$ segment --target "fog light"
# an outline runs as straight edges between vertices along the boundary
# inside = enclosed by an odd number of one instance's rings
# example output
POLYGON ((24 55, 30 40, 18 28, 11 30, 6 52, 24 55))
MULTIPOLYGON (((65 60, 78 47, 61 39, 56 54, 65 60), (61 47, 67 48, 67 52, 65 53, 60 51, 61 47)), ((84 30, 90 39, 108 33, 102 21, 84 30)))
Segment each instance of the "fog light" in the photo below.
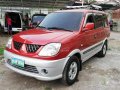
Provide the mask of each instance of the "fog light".
POLYGON ((41 72, 44 76, 45 75, 49 73, 48 72, 46 69, 42 69, 41 72))

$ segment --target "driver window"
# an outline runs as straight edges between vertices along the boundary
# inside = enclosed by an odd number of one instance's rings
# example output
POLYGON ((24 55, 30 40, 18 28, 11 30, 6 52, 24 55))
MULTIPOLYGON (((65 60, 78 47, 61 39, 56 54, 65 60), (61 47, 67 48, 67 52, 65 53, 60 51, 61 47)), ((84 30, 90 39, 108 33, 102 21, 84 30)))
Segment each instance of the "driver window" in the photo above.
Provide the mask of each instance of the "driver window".
POLYGON ((87 18, 86 23, 94 23, 93 15, 89 15, 87 18))

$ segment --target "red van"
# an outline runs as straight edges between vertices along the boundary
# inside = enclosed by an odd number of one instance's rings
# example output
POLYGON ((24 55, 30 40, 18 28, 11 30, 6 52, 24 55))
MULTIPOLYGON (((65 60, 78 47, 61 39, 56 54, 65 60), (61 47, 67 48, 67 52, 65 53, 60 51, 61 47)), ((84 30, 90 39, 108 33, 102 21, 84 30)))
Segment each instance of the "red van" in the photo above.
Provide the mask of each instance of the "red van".
POLYGON ((82 69, 82 63, 87 60, 91 57, 95 55, 99 56, 100 57, 104 57, 106 54, 107 49, 108 45, 108 38, 110 35, 110 29, 108 23, 107 16, 104 12, 100 11, 90 10, 83 10, 77 9, 75 10, 63 10, 54 12, 46 16, 44 20, 39 24, 37 28, 21 32, 15 35, 11 38, 9 39, 4 52, 4 57, 6 64, 7 67, 13 70, 18 73, 28 76, 33 77, 40 80, 47 81, 58 79, 62 78, 61 79, 64 83, 68 85, 71 85, 76 81, 79 71, 83 70, 82 69))

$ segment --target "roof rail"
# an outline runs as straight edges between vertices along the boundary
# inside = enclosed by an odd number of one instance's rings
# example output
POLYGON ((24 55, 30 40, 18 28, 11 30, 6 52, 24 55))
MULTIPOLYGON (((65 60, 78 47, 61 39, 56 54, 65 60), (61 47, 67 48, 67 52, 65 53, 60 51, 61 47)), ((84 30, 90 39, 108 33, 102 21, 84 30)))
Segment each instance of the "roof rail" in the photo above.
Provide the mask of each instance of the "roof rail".
POLYGON ((92 4, 90 5, 78 6, 65 6, 65 7, 60 10, 62 10, 75 9, 84 9, 93 10, 97 10, 102 11, 102 7, 97 5, 92 4))

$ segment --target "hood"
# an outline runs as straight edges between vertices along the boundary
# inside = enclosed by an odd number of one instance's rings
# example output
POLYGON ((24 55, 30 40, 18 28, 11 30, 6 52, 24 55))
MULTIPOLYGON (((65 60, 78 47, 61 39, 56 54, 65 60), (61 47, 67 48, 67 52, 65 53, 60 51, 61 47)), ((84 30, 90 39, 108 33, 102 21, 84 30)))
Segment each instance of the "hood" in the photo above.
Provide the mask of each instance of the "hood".
POLYGON ((43 45, 53 42, 59 42, 64 39, 72 35, 73 33, 73 32, 58 30, 53 30, 49 31, 51 30, 37 29, 34 29, 30 30, 24 31, 13 36, 13 40, 16 41, 29 44, 36 44, 43 45))

